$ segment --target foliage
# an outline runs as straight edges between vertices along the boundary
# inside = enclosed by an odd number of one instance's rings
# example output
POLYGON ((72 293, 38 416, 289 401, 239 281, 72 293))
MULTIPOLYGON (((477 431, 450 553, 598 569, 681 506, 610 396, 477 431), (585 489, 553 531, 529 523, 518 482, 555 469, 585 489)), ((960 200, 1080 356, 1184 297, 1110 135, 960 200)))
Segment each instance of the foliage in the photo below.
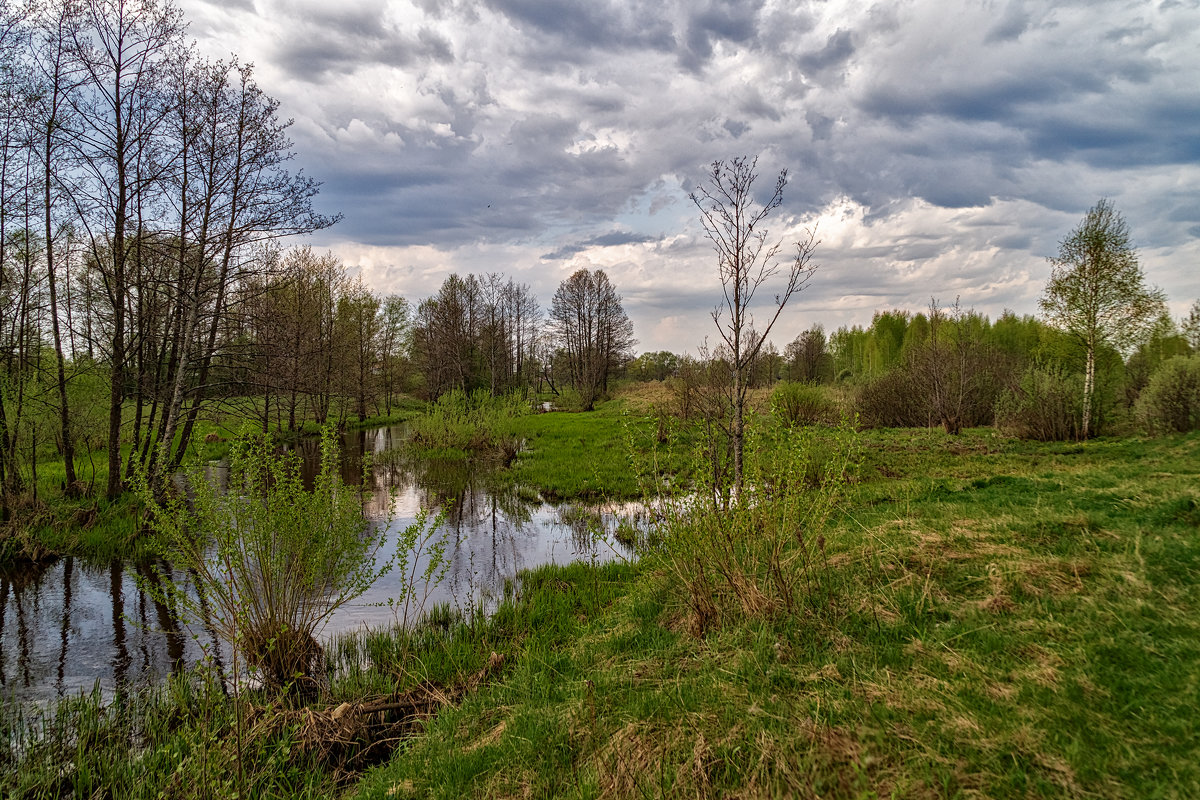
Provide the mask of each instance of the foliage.
POLYGON ((1017 385, 1003 393, 998 400, 995 415, 997 429, 1008 435, 1039 441, 1060 441, 1080 438, 1080 403, 1082 376, 1069 373, 1060 368, 1031 367, 1024 374, 1017 385))
POLYGON ((835 424, 839 415, 836 405, 830 398, 828 392, 818 387, 803 383, 780 382, 771 394, 771 410, 777 420, 787 427, 824 423, 835 424))
POLYGON ((903 369, 894 369, 875 378, 866 380, 855 390, 854 407, 861 425, 866 428, 893 427, 927 427, 933 416, 927 396, 919 390, 912 373, 903 369))
POLYGON ((477 390, 468 394, 456 388, 444 394, 433 403, 426 414, 415 418, 410 424, 413 445, 424 450, 444 451, 455 450, 474 452, 498 452, 504 454, 508 462, 515 455, 520 446, 513 433, 513 420, 531 413, 530 402, 522 393, 515 392, 505 396, 495 397, 485 390, 477 390))
POLYGON ((1195 300, 1190 308, 1187 316, 1180 321, 1180 329, 1188 345, 1192 351, 1200 351, 1200 300, 1195 300))
POLYGON ((1143 274, 1132 245, 1128 225, 1107 199, 1102 199, 1085 214, 1082 222, 1060 244, 1058 256, 1050 260, 1053 267, 1050 279, 1039 304, 1048 321, 1073 336, 1085 351, 1086 363, 1082 393, 1080 434, 1084 439, 1090 435, 1093 423, 1097 352, 1105 346, 1124 351, 1140 339, 1165 308, 1164 296, 1160 290, 1146 288, 1143 274))
POLYGON ((263 736, 256 736, 241 749, 234 747, 237 712, 231 698, 223 692, 218 680, 204 669, 170 677, 163 685, 105 698, 98 687, 89 694, 60 700, 47 708, 22 711, 7 706, 0 713, 0 796, 24 800, 38 800, 63 797, 113 797, 151 800, 164 797, 200 800, 215 797, 325 798, 337 788, 333 777, 300 750, 294 727, 263 736))
MULTIPOLYGON (((204 620, 274 687, 296 686, 306 690, 321 666, 321 649, 315 637, 333 612, 360 594, 394 566, 397 553, 377 559, 386 526, 373 526, 363 515, 359 493, 341 483, 337 442, 331 429, 322 433, 320 470, 310 491, 304 486, 296 453, 278 453, 265 437, 242 436, 230 449, 228 474, 222 486, 205 466, 188 469, 186 493, 177 491, 160 502, 142 485, 159 555, 176 569, 190 574, 199 590, 194 596, 161 569, 158 574, 168 601, 190 625, 204 620)), ((404 549, 433 536, 423 513, 399 540, 404 549)), ((158 591, 158 581, 146 590, 158 591)))
POLYGON ((824 614, 831 602, 824 538, 820 532, 856 469, 854 434, 847 423, 836 429, 752 429, 744 492, 730 505, 719 500, 727 486, 701 484, 692 494, 663 502, 650 550, 643 556, 673 576, 671 584, 695 634, 701 635, 729 620, 785 614, 824 614))
POLYGON ((1153 374, 1137 401, 1134 415, 1150 433, 1183 432, 1200 429, 1200 355, 1174 357, 1168 360, 1153 374))
POLYGON ((826 347, 826 337, 822 326, 815 325, 802 333, 786 346, 783 355, 785 377, 793 381, 817 383, 827 383, 833 380, 834 360, 826 347))

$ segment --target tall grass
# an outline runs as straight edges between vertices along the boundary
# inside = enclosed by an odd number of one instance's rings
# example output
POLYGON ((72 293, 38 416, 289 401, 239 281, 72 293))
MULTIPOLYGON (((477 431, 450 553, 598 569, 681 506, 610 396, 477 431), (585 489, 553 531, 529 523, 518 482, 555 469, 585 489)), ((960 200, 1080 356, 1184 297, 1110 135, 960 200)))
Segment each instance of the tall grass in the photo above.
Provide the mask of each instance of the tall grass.
POLYGON ((413 445, 424 451, 451 451, 500 454, 507 462, 512 460, 519 448, 519 442, 513 432, 513 420, 531 413, 530 402, 519 392, 495 398, 483 389, 468 394, 458 389, 438 397, 426 414, 413 419, 410 425, 413 445))

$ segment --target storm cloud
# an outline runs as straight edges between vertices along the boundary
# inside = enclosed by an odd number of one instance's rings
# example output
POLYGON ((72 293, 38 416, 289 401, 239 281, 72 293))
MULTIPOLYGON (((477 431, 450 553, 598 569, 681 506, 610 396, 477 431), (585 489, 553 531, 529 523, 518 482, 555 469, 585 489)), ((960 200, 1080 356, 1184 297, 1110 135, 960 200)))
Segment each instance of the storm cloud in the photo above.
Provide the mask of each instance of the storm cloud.
POLYGON ((487 0, 483 2, 261 0, 233 4, 188 0, 183 5, 202 48, 216 57, 232 51, 257 65, 258 80, 292 119, 298 166, 324 183, 319 204, 345 220, 312 241, 339 254, 376 289, 418 298, 433 293, 449 271, 504 271, 530 284, 546 303, 560 280, 579 267, 606 268, 624 296, 643 348, 692 349, 719 294, 713 258, 688 197, 713 160, 757 153, 764 187, 786 166, 790 182, 769 229, 784 244, 817 225, 822 269, 789 313, 781 342, 809 324, 867 323, 876 308, 922 308, 932 295, 995 315, 1005 308, 1033 314, 1057 243, 1099 197, 1109 196, 1130 222, 1148 277, 1167 292, 1178 315, 1200 291, 1200 9, 1183 4, 987 2, 880 4, 817 2, 487 0))

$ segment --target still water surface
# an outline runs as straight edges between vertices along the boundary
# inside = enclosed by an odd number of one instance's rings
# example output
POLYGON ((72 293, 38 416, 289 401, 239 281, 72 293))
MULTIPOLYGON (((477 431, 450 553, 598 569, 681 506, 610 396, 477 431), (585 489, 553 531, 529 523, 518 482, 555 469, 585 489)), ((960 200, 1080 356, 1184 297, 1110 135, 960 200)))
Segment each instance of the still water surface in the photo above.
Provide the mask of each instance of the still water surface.
MULTIPOLYGON (((103 691, 149 683, 201 660, 207 650, 220 660, 222 650, 210 629, 185 627, 137 585, 137 578, 155 580, 151 565, 118 560, 100 565, 66 557, 46 567, 0 577, 0 694, 20 702, 42 702, 92 689, 98 681, 103 691)), ((448 569, 442 583, 417 593, 427 595, 426 606, 445 602, 466 609, 488 604, 520 570, 543 564, 630 557, 609 535, 595 536, 597 524, 609 532, 627 508, 547 504, 518 491, 494 489, 486 472, 474 471, 460 463, 425 461, 391 467, 376 466, 373 478, 376 488, 363 509, 378 524, 385 524, 390 506, 392 518, 381 553, 393 551, 398 533, 413 522, 420 508, 445 509, 448 569)), ((336 612, 321 635, 326 642, 341 632, 390 626, 404 621, 399 609, 388 604, 399 592, 403 576, 395 571, 376 582, 364 595, 336 612)), ((344 442, 343 478, 353 484, 361 480, 361 454, 381 452, 398 445, 404 428, 387 427, 350 434, 344 442)), ((314 442, 304 442, 300 447, 308 475, 315 471, 318 457, 314 442)), ((187 585, 189 577, 175 573, 173 577, 187 585)), ((219 481, 222 468, 214 467, 211 473, 219 481)))

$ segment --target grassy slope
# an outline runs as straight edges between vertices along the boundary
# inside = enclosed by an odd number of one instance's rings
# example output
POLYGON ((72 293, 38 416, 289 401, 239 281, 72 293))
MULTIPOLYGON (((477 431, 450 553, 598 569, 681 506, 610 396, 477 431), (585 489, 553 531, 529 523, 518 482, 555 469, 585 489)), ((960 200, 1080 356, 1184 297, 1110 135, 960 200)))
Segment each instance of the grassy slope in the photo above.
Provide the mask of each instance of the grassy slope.
POLYGON ((866 433, 866 476, 827 533, 831 577, 840 588, 830 609, 802 617, 736 618, 699 640, 686 633, 686 608, 678 592, 648 563, 604 615, 575 622, 579 632, 562 647, 531 647, 519 653, 506 677, 430 723, 428 730, 360 784, 358 796, 603 796, 1020 797, 1037 796, 1190 797, 1200 792, 1196 707, 1200 707, 1200 541, 1200 436, 1048 446, 1016 443, 978 430, 956 439, 930 431, 866 433))

